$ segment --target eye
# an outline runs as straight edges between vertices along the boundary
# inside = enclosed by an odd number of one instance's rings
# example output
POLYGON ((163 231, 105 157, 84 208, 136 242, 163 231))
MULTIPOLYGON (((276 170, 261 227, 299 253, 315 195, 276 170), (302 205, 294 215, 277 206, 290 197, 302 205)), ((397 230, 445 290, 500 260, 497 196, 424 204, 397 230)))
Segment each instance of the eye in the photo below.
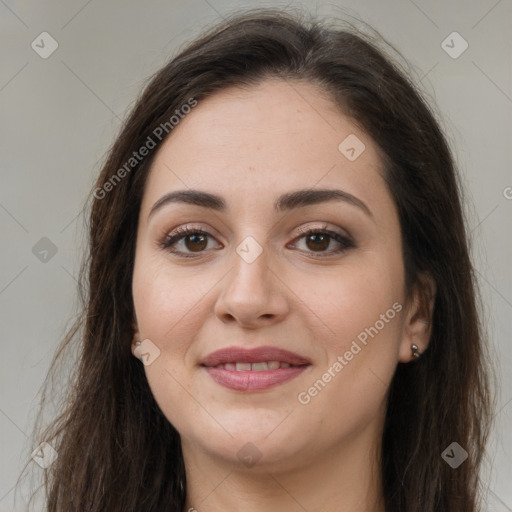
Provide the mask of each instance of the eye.
POLYGON ((187 253, 188 250, 192 253, 201 253, 208 247, 208 238, 212 236, 208 233, 200 229, 187 227, 183 229, 180 229, 178 233, 168 235, 161 241, 160 246, 161 248, 169 251, 181 257, 195 257, 187 253), (177 250, 173 247, 180 244, 180 242, 186 251, 181 250, 177 250))
MULTIPOLYGON (((306 247, 306 252, 320 253, 319 255, 323 258, 322 254, 338 254, 343 252, 350 248, 355 247, 354 242, 346 236, 336 232, 323 228, 321 229, 310 229, 296 239, 300 241, 304 238, 304 244, 306 247), (339 246, 337 248, 326 251, 333 241, 339 246)), ((293 246, 297 245, 295 242, 293 246)))
MULTIPOLYGON (((166 236, 159 244, 162 249, 167 250, 179 257, 195 257, 194 253, 199 254, 205 251, 208 247, 208 242, 211 235, 207 232, 197 228, 186 227, 181 229, 176 233, 172 233, 166 236)), ((354 242, 346 236, 331 230, 324 228, 320 229, 318 228, 305 231, 301 236, 295 239, 299 241, 303 240, 307 249, 300 249, 308 252, 317 253, 321 258, 324 253, 328 255, 341 253, 355 246, 354 242), (327 250, 331 245, 333 241, 339 246, 335 249, 327 250)), ((291 247, 296 247, 298 243, 294 242, 291 247)))

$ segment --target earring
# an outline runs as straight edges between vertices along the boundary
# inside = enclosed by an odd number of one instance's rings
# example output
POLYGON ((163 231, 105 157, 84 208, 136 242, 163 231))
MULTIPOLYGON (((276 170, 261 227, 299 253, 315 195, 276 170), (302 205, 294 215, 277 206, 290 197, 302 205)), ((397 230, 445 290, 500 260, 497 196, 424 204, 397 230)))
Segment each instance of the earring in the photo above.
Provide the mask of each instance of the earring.
POLYGON ((414 344, 411 345, 412 354, 415 359, 418 359, 420 356, 421 355, 419 351, 418 350, 418 346, 414 344))

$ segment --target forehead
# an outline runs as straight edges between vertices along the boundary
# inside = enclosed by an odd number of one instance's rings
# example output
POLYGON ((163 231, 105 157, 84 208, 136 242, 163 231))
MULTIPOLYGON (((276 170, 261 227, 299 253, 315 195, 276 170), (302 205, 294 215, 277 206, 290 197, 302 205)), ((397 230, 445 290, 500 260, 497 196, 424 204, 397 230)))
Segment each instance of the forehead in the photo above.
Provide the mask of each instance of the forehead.
POLYGON ((173 189, 199 188, 223 194, 236 191, 239 200, 253 202, 264 196, 276 196, 291 189, 341 186, 350 193, 365 197, 370 202, 376 199, 371 195, 384 187, 381 162, 377 147, 361 128, 335 105, 328 95, 312 84, 302 82, 271 79, 249 88, 231 87, 220 91, 200 101, 175 127, 159 149, 152 166, 146 187, 143 209, 149 208, 148 202, 173 189), (345 153, 353 147, 360 155, 353 159, 354 152, 345 153))

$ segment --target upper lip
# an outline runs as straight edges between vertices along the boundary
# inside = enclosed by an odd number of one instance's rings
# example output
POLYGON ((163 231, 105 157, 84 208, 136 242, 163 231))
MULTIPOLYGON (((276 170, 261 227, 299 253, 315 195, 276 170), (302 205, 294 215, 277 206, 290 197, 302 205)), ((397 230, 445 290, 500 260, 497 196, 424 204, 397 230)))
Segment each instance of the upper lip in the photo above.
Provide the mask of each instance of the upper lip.
POLYGON ((297 366, 310 364, 309 360, 295 353, 282 349, 277 348, 270 346, 266 346, 250 349, 235 346, 221 349, 211 353, 200 362, 201 366, 214 367, 222 364, 239 362, 244 363, 254 363, 272 361, 276 361, 288 363, 297 366))

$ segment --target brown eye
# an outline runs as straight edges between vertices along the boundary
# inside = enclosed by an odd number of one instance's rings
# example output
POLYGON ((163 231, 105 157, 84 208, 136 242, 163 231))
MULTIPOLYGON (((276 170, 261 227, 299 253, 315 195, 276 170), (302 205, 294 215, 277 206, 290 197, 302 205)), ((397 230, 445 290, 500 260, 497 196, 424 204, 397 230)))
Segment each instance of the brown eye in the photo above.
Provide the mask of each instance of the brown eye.
POLYGON ((194 252, 196 251, 200 251, 206 248, 207 244, 207 236, 200 234, 194 234, 190 235, 187 235, 184 239, 185 246, 190 250, 194 252))
POLYGON ((318 250, 322 251, 328 248, 331 236, 323 234, 312 234, 307 236, 306 241, 308 248, 315 251, 318 250))
POLYGON ((207 249, 209 237, 213 239, 210 234, 199 229, 191 228, 184 228, 186 229, 181 229, 179 233, 167 235, 159 244, 161 248, 179 256, 190 257, 194 253, 199 254, 203 252, 207 249))
POLYGON ((305 252, 318 253, 319 256, 342 253, 343 252, 350 248, 355 247, 355 243, 349 238, 339 233, 325 229, 313 229, 306 232, 296 240, 300 241, 304 238, 305 252), (338 248, 327 250, 333 241, 338 245, 338 248))
MULTIPOLYGON (((193 228, 185 228, 174 234, 167 235, 159 244, 161 248, 166 250, 180 257, 193 257, 207 251, 209 238, 213 240, 213 237, 208 233, 199 229, 193 228)), ((354 242, 349 238, 339 233, 325 229, 321 230, 317 229, 311 229, 296 239, 300 241, 304 240, 306 249, 300 249, 321 257, 341 253, 355 246, 354 242), (327 250, 333 243, 339 247, 333 249, 327 250)), ((292 246, 300 245, 296 243, 292 246)))

